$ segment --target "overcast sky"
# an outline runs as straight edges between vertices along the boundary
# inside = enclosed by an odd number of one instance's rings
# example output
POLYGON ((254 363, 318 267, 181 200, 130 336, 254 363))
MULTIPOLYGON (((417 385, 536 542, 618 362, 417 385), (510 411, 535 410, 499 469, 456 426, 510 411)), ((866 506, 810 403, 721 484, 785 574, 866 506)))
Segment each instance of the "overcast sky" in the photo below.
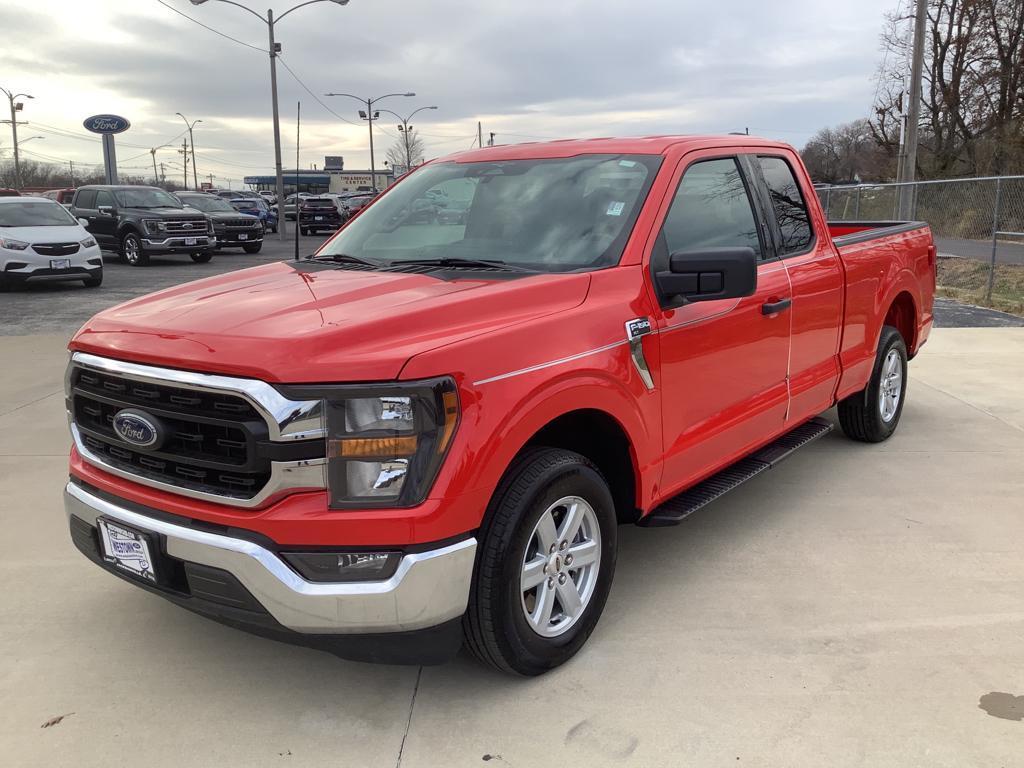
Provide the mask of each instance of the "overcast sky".
MULTIPOLYGON (((296 101, 303 101, 301 167, 322 166, 324 154, 341 154, 348 169, 368 168, 367 131, 353 99, 323 97, 328 90, 372 96, 414 90, 416 98, 391 98, 380 105, 405 115, 419 106, 438 105, 412 120, 425 139, 429 158, 471 147, 479 119, 499 144, 562 137, 743 131, 801 144, 820 127, 866 116, 871 106, 883 16, 895 0, 862 0, 858 2, 709 0, 352 0, 345 8, 326 1, 298 10, 276 27, 284 64, 344 122, 320 105, 283 66, 278 68, 285 167, 294 167, 296 101)), ((117 138, 119 165, 124 173, 152 173, 149 148, 180 139, 184 126, 176 112, 204 120, 195 129, 198 173, 216 175, 216 186, 273 169, 268 55, 219 36, 152 0, 0 0, 0 27, 4 32, 0 87, 33 94, 20 117, 19 139, 40 135, 22 148, 32 159, 101 163, 101 145, 81 128, 85 116, 110 112, 128 117, 133 127, 117 138)), ((241 9, 212 0, 198 7, 185 0, 164 0, 169 6, 246 44, 267 50, 267 25, 241 9)), ((397 136, 395 120, 385 113, 374 134, 378 161, 397 136)), ((173 146, 156 152, 171 173, 180 173, 180 157, 173 146)), ((264 13, 270 4, 279 15, 297 2, 242 2, 264 13)), ((0 126, 0 151, 8 157, 11 144, 8 126, 0 126)))

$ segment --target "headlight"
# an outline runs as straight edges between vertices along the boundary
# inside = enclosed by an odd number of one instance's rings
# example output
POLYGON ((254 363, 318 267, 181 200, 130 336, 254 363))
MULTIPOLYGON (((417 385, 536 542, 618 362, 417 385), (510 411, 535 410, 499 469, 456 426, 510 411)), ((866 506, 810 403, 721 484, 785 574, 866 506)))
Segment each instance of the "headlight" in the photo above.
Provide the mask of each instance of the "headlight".
POLYGON ((80 241, 80 245, 84 248, 90 248, 96 246, 96 240, 92 237, 88 237, 80 241))
POLYGON ((166 225, 164 221, 160 220, 154 220, 150 219, 143 222, 148 234, 156 234, 166 231, 166 225))
POLYGON ((0 248, 18 251, 22 251, 29 247, 29 243, 17 240, 6 238, 0 238, 0 248))
POLYGON ((292 399, 323 399, 326 424, 326 442, 327 468, 331 508, 406 507, 421 503, 429 491, 453 438, 460 417, 455 382, 448 377, 419 382, 318 388, 288 387, 286 396, 292 399))

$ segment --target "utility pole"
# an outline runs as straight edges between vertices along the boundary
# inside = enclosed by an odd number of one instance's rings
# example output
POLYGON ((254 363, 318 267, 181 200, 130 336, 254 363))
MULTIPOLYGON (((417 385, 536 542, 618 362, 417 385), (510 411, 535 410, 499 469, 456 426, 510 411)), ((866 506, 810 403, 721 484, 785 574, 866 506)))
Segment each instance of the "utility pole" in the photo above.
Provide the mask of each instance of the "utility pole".
POLYGON ((156 152, 158 148, 152 148, 150 151, 152 159, 153 164, 154 178, 154 183, 157 184, 159 183, 159 176, 157 172, 157 167, 155 157, 156 152))
POLYGON ((74 164, 73 160, 69 160, 70 180, 70 187, 75 187, 74 168, 74 164))
POLYGON ((478 130, 477 145, 479 148, 483 148, 482 135, 482 123, 478 120, 478 130))
POLYGON ((206 176, 209 180, 211 188, 212 188, 214 179, 215 178, 214 174, 211 173, 206 176))
MULTIPOLYGON (((296 174, 298 174, 300 159, 300 138, 301 116, 301 102, 297 102, 296 129, 296 174)), ((299 261, 299 238, 301 218, 298 201, 296 199, 296 221, 294 245, 294 260, 299 261)), ((298 189, 298 179, 296 179, 296 192, 298 189)))
POLYGON ((183 139, 183 148, 179 151, 183 157, 183 174, 184 188, 187 192, 187 184, 189 161, 188 143, 187 140, 183 139))
POLYGON ((489 135, 489 140, 487 146, 489 147, 493 147, 494 145, 495 132, 490 132, 489 135))
MULTIPOLYGON (((922 86, 922 79, 926 26, 927 22, 927 0, 916 0, 916 8, 909 99, 907 114, 905 156, 902 168, 902 176, 897 180, 905 184, 913 182, 916 176, 916 162, 918 147, 918 132, 922 86)), ((910 187, 900 187, 900 217, 905 220, 911 219, 913 195, 910 187)))
POLYGON ((165 164, 162 160, 159 165, 160 165, 160 181, 161 185, 166 186, 166 181, 165 164))
POLYGON ((17 119, 17 112, 22 111, 24 104, 15 100, 21 97, 32 99, 35 97, 25 93, 14 93, 4 88, 0 89, 8 98, 10 107, 10 120, 5 122, 10 122, 12 131, 13 150, 15 166, 15 176, 16 186, 19 190, 22 186, 22 180, 20 168, 20 159, 18 147, 17 130, 17 125, 27 123, 23 122, 19 123, 17 119))

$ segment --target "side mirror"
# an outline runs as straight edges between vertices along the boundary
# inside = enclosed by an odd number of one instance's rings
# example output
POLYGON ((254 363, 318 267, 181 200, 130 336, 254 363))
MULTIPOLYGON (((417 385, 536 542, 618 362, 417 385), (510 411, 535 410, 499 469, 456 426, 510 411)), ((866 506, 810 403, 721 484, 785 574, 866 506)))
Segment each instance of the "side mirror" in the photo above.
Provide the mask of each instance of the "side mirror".
POLYGON ((83 218, 78 218, 77 220, 80 225, 87 228, 89 226, 89 222, 87 219, 83 218))
POLYGON ((109 216, 114 216, 116 212, 114 207, 109 205, 102 205, 97 208, 100 215, 109 216))
POLYGON ((656 273, 655 280, 662 305, 714 300, 749 296, 755 292, 757 281, 757 259, 753 249, 746 247, 727 247, 675 252, 669 256, 669 270, 656 273))

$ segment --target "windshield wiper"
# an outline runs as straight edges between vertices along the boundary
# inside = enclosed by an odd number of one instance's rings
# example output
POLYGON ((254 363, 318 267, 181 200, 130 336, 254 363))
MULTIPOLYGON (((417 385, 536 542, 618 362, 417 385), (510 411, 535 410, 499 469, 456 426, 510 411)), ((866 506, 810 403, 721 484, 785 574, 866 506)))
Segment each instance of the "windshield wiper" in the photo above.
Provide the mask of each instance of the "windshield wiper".
POLYGON ((457 268, 461 267, 474 268, 503 269, 513 271, 531 272, 536 271, 516 265, 512 265, 500 260, 479 259, 456 257, 441 257, 437 258, 423 258, 391 261, 389 267, 399 267, 407 265, 449 267, 457 268))
POLYGON ((383 266, 379 263, 347 254, 340 253, 338 254, 320 254, 307 256, 306 259, 313 261, 328 261, 338 263, 360 264, 377 268, 383 266))

